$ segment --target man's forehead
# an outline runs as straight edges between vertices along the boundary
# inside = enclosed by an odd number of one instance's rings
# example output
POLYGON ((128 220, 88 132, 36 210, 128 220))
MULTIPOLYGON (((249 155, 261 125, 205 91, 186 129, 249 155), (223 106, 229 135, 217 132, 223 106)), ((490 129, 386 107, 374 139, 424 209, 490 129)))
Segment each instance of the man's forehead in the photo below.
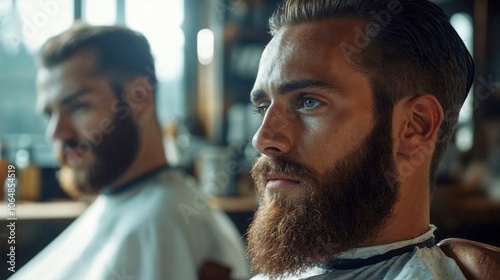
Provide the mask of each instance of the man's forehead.
POLYGON ((60 76, 72 77, 75 76, 87 76, 96 72, 97 72, 97 57, 95 53, 90 50, 85 49, 77 52, 69 57, 53 65, 45 66, 41 66, 39 69, 39 73, 48 74, 55 77, 60 76))
POLYGON ((363 28, 365 21, 359 18, 351 17, 340 17, 336 18, 332 18, 311 22, 290 25, 285 27, 278 31, 264 50, 261 61, 274 60, 273 64, 277 62, 283 62, 286 60, 295 60, 307 57, 315 58, 320 57, 324 58, 332 57, 335 53, 344 55, 343 48, 345 48, 346 44, 355 47, 358 34, 363 28))
POLYGON ((48 102, 48 100, 56 98, 56 96, 64 92, 64 83, 68 80, 63 78, 63 69, 58 66, 48 68, 44 66, 38 70, 36 81, 37 91, 37 103, 44 103, 48 102))
POLYGON ((355 17, 334 17, 320 20, 289 25, 284 27, 278 32, 276 34, 273 39, 287 40, 303 45, 308 45, 308 43, 315 45, 319 44, 334 47, 342 42, 353 43, 360 30, 362 30, 366 22, 364 19, 355 17))
POLYGON ((43 67, 38 69, 36 80, 37 86, 38 91, 42 91, 45 90, 50 87, 58 86, 62 86, 62 83, 68 79, 63 79, 64 73, 64 69, 58 65, 59 66, 49 67, 51 68, 43 67))
POLYGON ((78 52, 67 59, 55 65, 47 67, 43 66, 38 69, 37 78, 37 86, 41 89, 48 87, 60 86, 66 84, 73 84, 91 77, 95 77, 97 72, 95 55, 91 52, 86 50, 78 52))
POLYGON ((95 62, 93 54, 84 52, 80 52, 59 64, 49 67, 39 67, 37 75, 37 110, 42 111, 51 106, 55 106, 65 99, 81 91, 86 92, 89 86, 101 84, 105 77, 98 77, 95 70, 95 62))
POLYGON ((362 26, 363 22, 361 19, 342 17, 307 23, 298 24, 285 27, 277 32, 265 49, 262 55, 259 68, 259 74, 257 78, 255 86, 259 86, 260 83, 271 80, 276 81, 285 79, 315 79, 328 73, 337 72, 347 67, 346 59, 341 47, 341 42, 352 42, 356 33, 355 27, 362 26))

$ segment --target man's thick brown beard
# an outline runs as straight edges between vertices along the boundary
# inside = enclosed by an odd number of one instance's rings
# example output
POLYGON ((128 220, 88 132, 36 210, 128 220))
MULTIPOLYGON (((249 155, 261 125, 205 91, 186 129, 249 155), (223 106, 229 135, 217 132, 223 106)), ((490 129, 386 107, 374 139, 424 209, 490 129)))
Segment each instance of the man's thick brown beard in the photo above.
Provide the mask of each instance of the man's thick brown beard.
MULTIPOLYGON (((87 139, 72 139, 64 142, 58 152, 58 156, 61 168, 70 168, 72 174, 68 175, 72 180, 71 185, 66 186, 76 193, 90 195, 96 195, 105 187, 106 187, 124 173, 131 164, 137 155, 139 148, 139 130, 131 115, 122 118, 115 114, 110 127, 114 127, 114 130, 108 133, 100 131, 102 139, 96 146, 87 139), (85 152, 92 153, 93 161, 88 168, 70 167, 66 165, 62 156, 62 151, 65 146, 76 148, 83 147, 91 147, 85 152)), ((125 103, 120 103, 121 106, 129 106, 125 103)))
POLYGON ((399 183, 389 180, 383 175, 389 172, 396 174, 392 153, 391 124, 392 115, 388 120, 379 120, 364 142, 323 174, 317 174, 309 167, 282 157, 278 158, 263 156, 257 159, 252 170, 252 176, 261 200, 261 206, 257 211, 248 233, 248 254, 253 272, 266 274, 273 279, 297 275, 314 266, 333 259, 341 253, 374 239, 385 226, 392 214, 392 210, 399 197, 399 183), (301 182, 301 197, 287 197, 286 191, 266 194, 265 175, 269 171, 298 177, 301 182))

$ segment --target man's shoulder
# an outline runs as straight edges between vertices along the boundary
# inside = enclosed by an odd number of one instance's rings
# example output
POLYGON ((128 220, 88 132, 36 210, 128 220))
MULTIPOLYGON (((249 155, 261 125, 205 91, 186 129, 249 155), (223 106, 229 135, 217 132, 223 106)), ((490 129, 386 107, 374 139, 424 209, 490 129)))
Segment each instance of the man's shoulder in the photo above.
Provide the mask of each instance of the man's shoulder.
POLYGON ((213 219, 214 211, 209 205, 209 200, 207 196, 199 190, 194 178, 184 172, 177 170, 172 170, 162 174, 155 179, 145 183, 137 192, 123 199, 119 206, 122 210, 121 216, 125 219, 130 220, 126 213, 130 213, 131 216, 141 216, 139 223, 144 224, 159 223, 170 226, 194 226, 197 224, 204 224, 213 219))
POLYGON ((138 196, 153 196, 160 199, 176 200, 188 198, 191 195, 200 193, 197 186, 196 181, 194 178, 181 170, 173 169, 162 173, 153 180, 143 183, 144 185, 140 189, 138 196))

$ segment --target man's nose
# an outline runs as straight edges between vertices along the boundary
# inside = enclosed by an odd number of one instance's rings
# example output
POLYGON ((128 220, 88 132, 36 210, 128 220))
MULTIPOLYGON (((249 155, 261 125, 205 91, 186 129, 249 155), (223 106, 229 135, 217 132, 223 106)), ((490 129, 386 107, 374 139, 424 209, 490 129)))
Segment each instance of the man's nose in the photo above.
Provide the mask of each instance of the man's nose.
POLYGON ((75 131, 71 124, 71 120, 66 116, 58 112, 54 112, 50 117, 48 127, 47 125, 46 134, 47 138, 54 140, 67 140, 73 138, 75 135, 75 131))
POLYGON ((293 145, 293 126, 292 122, 293 120, 292 116, 286 113, 285 109, 276 107, 270 106, 264 116, 263 121, 260 127, 253 137, 252 143, 255 149, 261 153, 270 156, 281 156, 287 154, 291 149, 293 145))

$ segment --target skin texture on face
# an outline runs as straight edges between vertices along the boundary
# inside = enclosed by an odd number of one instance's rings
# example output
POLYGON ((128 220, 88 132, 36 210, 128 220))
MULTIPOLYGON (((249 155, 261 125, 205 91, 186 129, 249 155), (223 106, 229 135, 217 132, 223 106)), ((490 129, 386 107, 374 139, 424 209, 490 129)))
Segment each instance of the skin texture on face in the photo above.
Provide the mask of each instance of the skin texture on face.
POLYGON ((263 118, 263 123, 253 139, 254 146, 262 155, 255 163, 251 174, 262 202, 249 231, 248 240, 249 257, 254 271, 275 277, 298 273, 309 267, 334 258, 340 253, 363 244, 376 237, 391 216, 393 207, 399 198, 399 184, 382 176, 386 172, 396 174, 393 156, 392 133, 392 114, 380 115, 375 117, 372 92, 367 78, 348 64, 339 47, 342 41, 350 41, 354 36, 354 27, 362 23, 357 20, 339 18, 288 27, 277 33, 265 50, 251 98, 263 118))
MULTIPOLYGON (((349 40, 352 34, 346 31, 353 28, 316 28, 317 22, 286 28, 276 35, 264 51, 254 89, 251 95, 252 101, 261 112, 267 111, 263 118, 263 124, 255 135, 253 141, 254 147, 260 152, 269 156, 285 155, 291 159, 299 160, 307 164, 320 174, 324 172, 326 166, 350 152, 354 146, 359 145, 373 126, 373 105, 370 87, 367 78, 347 63, 338 45, 345 39, 349 40)), ((334 24, 341 26, 345 24, 355 25, 361 22, 346 19, 334 24)))
POLYGON ((76 188, 85 193, 95 193, 118 178, 131 164, 136 156, 139 144, 138 129, 130 114, 122 114, 128 106, 124 100, 117 99, 116 89, 111 86, 109 80, 96 74, 94 56, 89 51, 81 51, 66 61, 53 67, 40 69, 38 76, 38 87, 37 104, 38 110, 49 116, 49 123, 47 129, 47 136, 53 139, 56 153, 59 159, 61 167, 66 170, 71 169, 74 183, 76 188))

